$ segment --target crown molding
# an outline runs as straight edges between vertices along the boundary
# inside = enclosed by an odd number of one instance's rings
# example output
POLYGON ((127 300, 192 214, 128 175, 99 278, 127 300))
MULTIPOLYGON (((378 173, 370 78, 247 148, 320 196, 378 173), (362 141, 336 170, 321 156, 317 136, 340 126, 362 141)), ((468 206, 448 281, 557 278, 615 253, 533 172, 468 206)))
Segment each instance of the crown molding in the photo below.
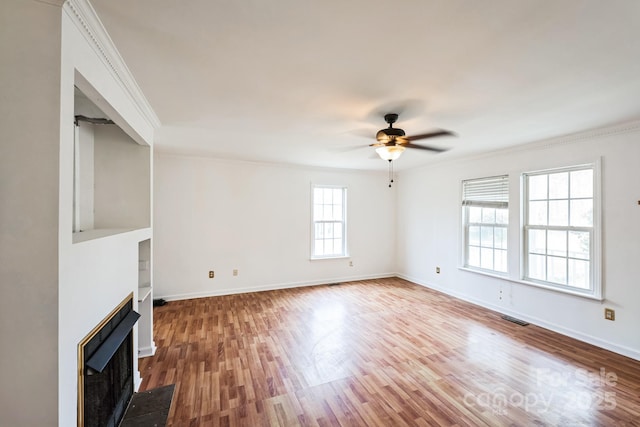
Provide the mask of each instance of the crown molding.
POLYGON ((161 124, 159 119, 148 102, 103 25, 94 9, 88 0, 69 0, 64 3, 63 8, 83 35, 89 44, 130 99, 141 115, 153 129, 158 128, 161 124))
POLYGON ((503 154, 508 154, 526 151, 542 150, 558 146, 573 144, 609 136, 629 134, 640 132, 640 120, 632 120, 628 121, 599 127, 568 134, 501 148, 473 154, 459 156, 438 162, 436 161, 427 165, 422 165, 402 171, 401 173, 429 168, 446 167, 460 162, 473 161, 477 161, 503 154))

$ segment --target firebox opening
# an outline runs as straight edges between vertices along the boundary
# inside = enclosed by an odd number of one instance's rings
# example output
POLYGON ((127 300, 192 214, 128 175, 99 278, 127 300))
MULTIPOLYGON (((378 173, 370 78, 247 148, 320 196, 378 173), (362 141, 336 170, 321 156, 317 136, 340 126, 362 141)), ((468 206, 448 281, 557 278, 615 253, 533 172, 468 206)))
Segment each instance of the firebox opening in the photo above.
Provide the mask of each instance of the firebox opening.
POLYGON ((134 392, 133 367, 133 327, 140 315, 133 310, 133 293, 132 293, 97 326, 91 331, 79 345, 79 353, 78 364, 79 371, 78 386, 78 426, 90 427, 97 426, 117 427, 122 419, 134 392))

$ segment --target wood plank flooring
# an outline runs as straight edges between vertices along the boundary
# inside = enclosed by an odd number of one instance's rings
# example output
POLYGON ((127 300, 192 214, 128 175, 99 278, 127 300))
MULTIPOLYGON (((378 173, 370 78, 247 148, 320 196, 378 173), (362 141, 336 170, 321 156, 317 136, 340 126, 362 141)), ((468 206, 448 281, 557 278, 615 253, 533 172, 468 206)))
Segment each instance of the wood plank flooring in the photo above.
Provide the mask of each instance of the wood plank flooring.
POLYGON ((520 326, 501 319, 499 314, 402 280, 385 279, 170 302, 154 309, 156 356, 140 359, 139 367, 144 380, 140 391, 175 383, 175 392, 168 426, 540 426, 640 426, 640 363, 535 326, 520 326))

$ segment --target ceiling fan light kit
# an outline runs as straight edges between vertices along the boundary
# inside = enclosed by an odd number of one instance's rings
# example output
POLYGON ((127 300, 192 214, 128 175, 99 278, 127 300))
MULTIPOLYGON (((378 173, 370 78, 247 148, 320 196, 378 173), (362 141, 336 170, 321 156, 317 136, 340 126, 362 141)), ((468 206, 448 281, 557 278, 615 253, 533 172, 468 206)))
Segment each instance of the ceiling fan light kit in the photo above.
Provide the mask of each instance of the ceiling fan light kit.
POLYGON ((399 145, 387 145, 376 148, 375 152, 379 155, 381 159, 389 161, 397 160, 406 149, 406 147, 399 145))
POLYGON ((388 128, 379 130, 376 134, 377 143, 369 144, 373 147, 380 158, 389 162, 390 188, 393 181, 393 172, 392 161, 398 159, 407 148, 413 148, 438 152, 446 151, 435 147, 424 146, 413 144, 412 141, 442 136, 455 135, 451 132, 446 130, 438 130, 427 133, 411 136, 406 136, 404 130, 399 128, 394 128, 393 125, 398 119, 398 114, 394 113, 389 113, 384 115, 384 120, 389 124, 388 128))

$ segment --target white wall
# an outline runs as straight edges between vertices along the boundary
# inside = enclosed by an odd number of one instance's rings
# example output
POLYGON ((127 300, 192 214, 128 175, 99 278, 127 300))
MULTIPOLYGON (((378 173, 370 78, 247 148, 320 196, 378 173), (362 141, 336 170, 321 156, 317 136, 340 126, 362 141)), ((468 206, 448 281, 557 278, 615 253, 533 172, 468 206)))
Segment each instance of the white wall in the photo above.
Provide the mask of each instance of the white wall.
MULTIPOLYGON (((398 237, 397 268, 402 277, 519 318, 635 358, 640 360, 640 290, 637 267, 640 253, 640 169, 637 165, 640 154, 640 127, 637 123, 603 131, 586 133, 578 136, 533 144, 520 148, 403 172, 398 179, 398 237), (519 176, 523 172, 592 162, 602 158, 603 276, 605 301, 601 302, 551 291, 507 280, 490 277, 457 269, 461 264, 461 181, 465 179, 510 174, 510 223, 519 221, 520 209, 518 196, 519 176), (604 319, 604 306, 616 309, 616 320, 612 322, 604 319), (441 266, 441 274, 435 274, 435 266, 441 266)), ((511 277, 518 279, 520 237, 518 232, 509 235, 511 277)))
POLYGON ((115 228, 124 226, 132 228, 150 227, 150 173, 151 151, 150 147, 137 144, 116 125, 95 125, 95 132, 95 228, 115 228))
POLYGON ((20 0, 3 0, 0 4, 0 56, 2 60, 0 83, 0 339, 0 354, 0 426, 39 426, 56 425, 58 409, 56 391, 58 386, 57 323, 58 294, 57 281, 58 182, 60 59, 60 7, 52 3, 20 0))
MULTIPOLYGON (((59 269, 57 320, 58 357, 57 372, 59 381, 57 390, 47 391, 58 398, 58 421, 51 417, 44 425, 72 426, 77 424, 77 409, 78 343, 122 301, 130 294, 134 292, 134 309, 137 309, 139 241, 148 239, 152 234, 149 228, 76 243, 72 240, 73 198, 74 85, 78 86, 81 91, 136 141, 147 146, 144 150, 149 157, 154 128, 126 86, 124 71, 116 72, 117 53, 101 31, 101 25, 86 2, 82 0, 67 1, 57 19, 62 19, 61 73, 58 83, 59 122, 60 132, 51 141, 59 152, 59 198, 55 203, 59 219, 57 226, 59 269)), ((104 151, 99 141, 106 140, 113 144, 122 143, 121 131, 114 129, 99 129, 95 126, 95 155, 104 151), (114 133, 121 137, 113 138, 114 133)), ((121 172, 118 164, 103 165, 99 159, 94 165, 96 172, 95 186, 99 187, 107 174, 117 177, 121 172)), ((149 178, 143 182, 147 190, 140 203, 149 202, 149 178)), ((103 192, 96 189, 94 201, 100 206, 103 192)), ((96 214, 94 225, 99 226, 102 218, 96 214)), ((134 328, 134 354, 137 354, 137 341, 134 328)), ((128 141, 136 152, 143 148, 128 141)), ((134 371, 137 375, 137 358, 134 358, 134 371)), ((149 226, 147 209, 147 222, 141 226, 149 226)), ((125 173, 125 178, 131 178, 131 174, 125 173)), ((134 227, 139 224, 123 224, 134 227)))
POLYGON ((309 284, 328 283, 362 278, 386 276, 394 273, 395 230, 394 203, 396 190, 387 188, 386 174, 377 173, 305 168, 181 156, 156 152, 154 163, 154 296, 172 299, 243 292, 309 284), (348 185, 348 231, 349 259, 310 261, 310 191, 312 183, 348 185), (208 279, 208 270, 215 270, 215 279, 208 279), (233 269, 240 270, 237 278, 232 275, 233 269))

